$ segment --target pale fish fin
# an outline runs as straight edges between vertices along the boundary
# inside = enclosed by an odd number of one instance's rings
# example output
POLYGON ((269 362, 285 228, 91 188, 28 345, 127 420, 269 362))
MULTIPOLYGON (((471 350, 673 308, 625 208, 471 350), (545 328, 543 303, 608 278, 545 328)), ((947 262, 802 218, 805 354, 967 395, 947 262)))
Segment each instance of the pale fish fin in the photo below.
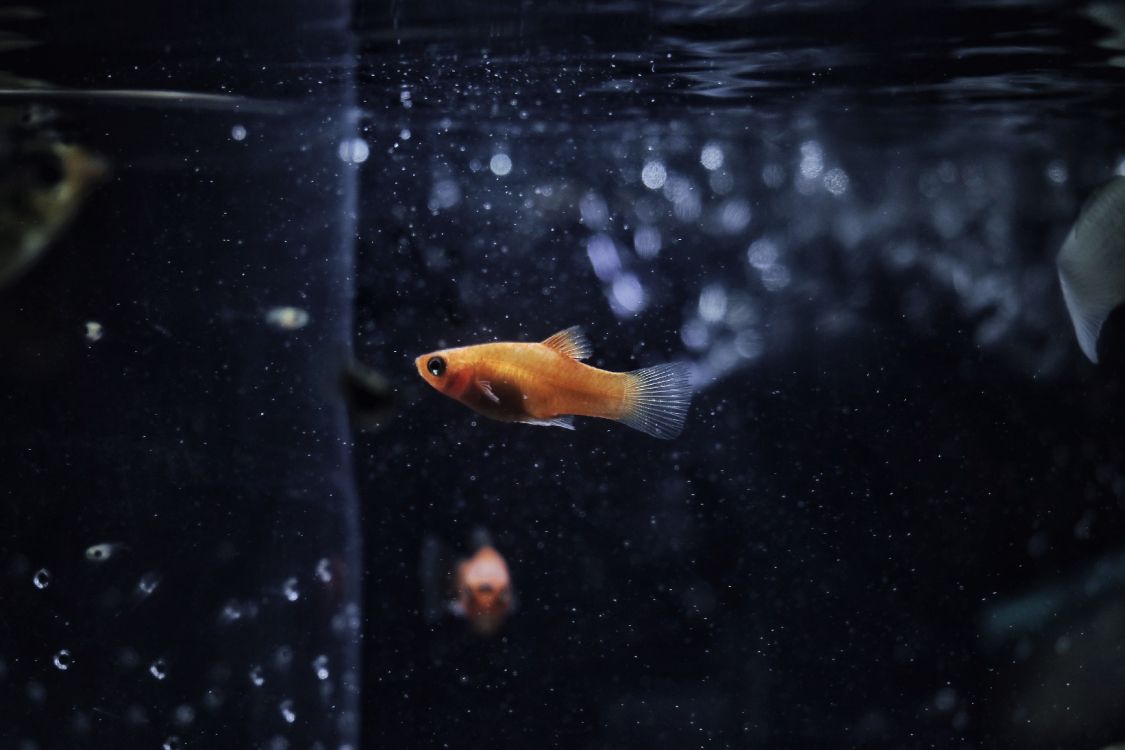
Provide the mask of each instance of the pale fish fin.
POLYGON ((1116 177, 1091 195, 1084 205, 1059 254, 1057 264, 1062 292, 1081 350, 1092 362, 1097 363, 1097 341, 1103 324, 1116 307, 1125 303, 1125 177, 1116 177))
POLYGON ((675 362, 651 367, 626 373, 625 408, 619 421, 651 436, 663 439, 671 439, 679 435, 683 428, 692 393, 690 381, 690 366, 684 362, 675 362))
POLYGON ((573 417, 569 416, 560 416, 555 418, 543 420, 530 418, 518 420, 523 423, 541 426, 558 427, 570 430, 576 430, 573 421, 573 417))
POLYGON ((426 622, 433 624, 448 612, 450 594, 452 557, 447 547, 437 537, 428 534, 423 539, 420 557, 419 575, 423 596, 422 614, 426 622))
POLYGON ((1083 305, 1080 295, 1076 294, 1066 276, 1060 271, 1060 281, 1065 303, 1072 320, 1077 340, 1081 350, 1093 364, 1098 364, 1097 340, 1104 322, 1108 316, 1108 311, 1101 309, 1090 309, 1083 305))
POLYGON ((478 380, 477 385, 485 397, 494 403, 499 403, 501 399, 493 392, 490 381, 478 380))
POLYGON ((591 356, 592 348, 581 326, 572 326, 549 337, 541 343, 567 357, 577 360, 582 360, 591 356))

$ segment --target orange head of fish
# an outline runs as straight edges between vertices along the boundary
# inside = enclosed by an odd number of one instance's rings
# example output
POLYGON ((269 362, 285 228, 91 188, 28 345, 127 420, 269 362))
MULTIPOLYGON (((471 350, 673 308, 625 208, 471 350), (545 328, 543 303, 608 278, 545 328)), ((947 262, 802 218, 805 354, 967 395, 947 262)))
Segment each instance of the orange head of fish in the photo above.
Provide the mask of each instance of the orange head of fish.
POLYGON ((418 372, 425 381, 438 391, 453 398, 460 398, 469 388, 474 378, 472 358, 462 348, 435 351, 416 358, 415 362, 418 372))
POLYGON ((461 563, 457 573, 457 593, 459 602, 472 628, 482 635, 489 635, 497 631, 508 613, 512 603, 512 590, 509 572, 504 560, 494 548, 487 546, 481 548, 473 557, 461 563))

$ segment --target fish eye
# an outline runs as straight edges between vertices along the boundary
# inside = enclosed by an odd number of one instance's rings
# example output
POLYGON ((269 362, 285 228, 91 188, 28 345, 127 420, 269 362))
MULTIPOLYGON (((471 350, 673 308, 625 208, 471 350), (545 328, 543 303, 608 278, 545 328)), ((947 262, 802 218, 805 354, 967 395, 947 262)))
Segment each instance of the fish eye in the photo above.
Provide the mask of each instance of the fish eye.
POLYGON ((442 357, 436 356, 430 358, 427 363, 427 369, 434 377, 440 377, 445 373, 446 367, 446 362, 442 357))
POLYGON ((478 588, 478 592, 482 594, 487 594, 492 593, 493 589, 492 585, 489 583, 481 583, 478 588))

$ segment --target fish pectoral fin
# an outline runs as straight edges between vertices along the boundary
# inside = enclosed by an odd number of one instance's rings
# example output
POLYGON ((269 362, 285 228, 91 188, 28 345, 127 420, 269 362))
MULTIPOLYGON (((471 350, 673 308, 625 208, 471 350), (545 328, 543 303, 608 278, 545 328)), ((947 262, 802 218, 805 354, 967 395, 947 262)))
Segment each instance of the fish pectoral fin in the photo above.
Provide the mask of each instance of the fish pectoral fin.
POLYGON ((570 430, 576 430, 573 421, 573 417, 569 416, 554 417, 556 418, 542 420, 540 419, 528 419, 518 420, 523 423, 541 426, 558 427, 570 430))
POLYGON ((572 326, 549 337, 541 343, 567 357, 577 360, 582 360, 591 356, 592 348, 581 326, 572 326))
POLYGON ((494 403, 499 403, 501 399, 493 392, 490 381, 478 380, 477 385, 485 397, 494 403))

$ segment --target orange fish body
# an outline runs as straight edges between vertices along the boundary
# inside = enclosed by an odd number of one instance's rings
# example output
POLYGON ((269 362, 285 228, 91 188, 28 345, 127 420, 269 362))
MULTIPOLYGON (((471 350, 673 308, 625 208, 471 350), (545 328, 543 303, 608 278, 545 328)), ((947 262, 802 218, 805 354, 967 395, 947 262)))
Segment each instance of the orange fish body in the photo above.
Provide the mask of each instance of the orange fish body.
POLYGON ((457 566, 455 575, 456 609, 467 618, 472 628, 483 635, 491 634, 498 630, 508 613, 512 602, 512 594, 510 576, 506 563, 493 546, 489 545, 480 548, 471 558, 461 561, 457 566))
POLYGON ((592 367, 579 361, 590 355, 590 347, 580 328, 574 326, 538 343, 499 342, 442 350, 418 357, 415 362, 421 376, 437 390, 488 417, 499 420, 572 428, 571 415, 616 420, 660 438, 676 437, 682 428, 691 394, 687 366, 680 362, 629 372, 612 372, 592 367))
POLYGON ((515 608, 515 595, 508 567, 504 559, 493 545, 487 530, 477 527, 470 537, 471 556, 454 561, 447 547, 434 536, 428 534, 423 541, 421 556, 420 577, 424 601, 423 611, 427 621, 433 623, 450 614, 465 619, 473 631, 481 635, 494 635, 515 608))

